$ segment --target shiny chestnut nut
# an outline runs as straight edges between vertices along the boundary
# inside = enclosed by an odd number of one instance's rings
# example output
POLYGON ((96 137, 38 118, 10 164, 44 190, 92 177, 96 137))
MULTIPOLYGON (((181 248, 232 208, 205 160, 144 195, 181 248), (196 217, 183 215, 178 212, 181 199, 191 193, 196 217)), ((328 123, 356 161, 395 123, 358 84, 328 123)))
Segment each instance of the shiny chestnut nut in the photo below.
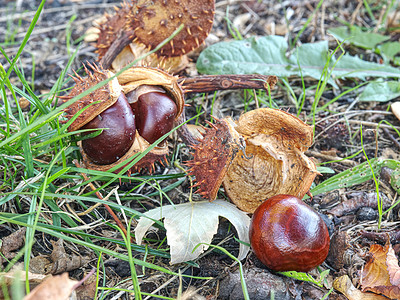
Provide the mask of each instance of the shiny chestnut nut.
POLYGON ((165 134, 172 130, 174 126, 174 121, 177 114, 177 105, 162 87, 154 86, 142 85, 132 94, 127 97, 130 99, 132 109, 136 119, 136 127, 140 135, 149 143, 153 143, 165 134))
MULTIPOLYGON (((102 112, 80 129, 99 129, 104 128, 101 134, 95 137, 87 139, 82 141, 82 147, 88 157, 94 162, 100 165, 106 165, 115 162, 125 154, 129 150, 133 143, 135 138, 135 118, 124 94, 122 92, 117 100, 113 105, 102 112)), ((83 136, 91 133, 92 132, 82 133, 83 136)))
POLYGON ((290 195, 277 195, 268 199, 264 202, 255 210, 250 227, 250 241, 252 249, 259 260, 269 268, 275 271, 293 271, 306 272, 321 264, 326 258, 328 254, 330 241, 328 230, 326 225, 318 213, 298 198, 290 195))

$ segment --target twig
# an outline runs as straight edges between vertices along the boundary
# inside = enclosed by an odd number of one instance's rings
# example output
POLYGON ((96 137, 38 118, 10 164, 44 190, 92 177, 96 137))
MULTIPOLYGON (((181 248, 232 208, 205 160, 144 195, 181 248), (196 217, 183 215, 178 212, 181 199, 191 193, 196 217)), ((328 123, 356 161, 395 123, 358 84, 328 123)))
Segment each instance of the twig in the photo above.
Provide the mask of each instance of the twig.
POLYGON ((178 79, 185 93, 204 93, 213 92, 217 90, 224 90, 247 89, 263 89, 268 91, 268 84, 270 90, 275 86, 279 79, 275 76, 259 75, 250 74, 250 75, 208 75, 198 76, 191 78, 184 78, 178 79))
POLYGON ((352 167, 356 166, 358 164, 354 161, 350 160, 341 158, 342 157, 328 155, 315 151, 311 150, 307 150, 309 151, 306 151, 306 155, 322 159, 328 161, 338 161, 343 164, 352 167))
MULTIPOLYGON (((252 74, 250 75, 246 74, 244 75, 206 75, 189 78, 180 78, 179 82, 185 94, 194 93, 207 93, 219 90, 251 89, 264 89, 267 93, 274 88, 278 81, 277 77, 273 75, 272 76, 252 74)), ((197 145, 199 142, 190 132, 185 124, 178 129, 178 134, 183 140, 186 145, 197 145)), ((176 125, 180 125, 186 121, 185 110, 183 112, 176 122, 176 125)))
POLYGON ((400 144, 398 140, 391 134, 387 128, 382 128, 385 134, 393 141, 396 146, 400 149, 400 144))
POLYGON ((385 124, 381 124, 372 122, 365 121, 353 120, 348 120, 349 123, 356 124, 360 124, 364 126, 376 127, 383 128, 391 129, 395 128, 399 130, 400 130, 400 127, 396 126, 392 126, 394 127, 385 124))

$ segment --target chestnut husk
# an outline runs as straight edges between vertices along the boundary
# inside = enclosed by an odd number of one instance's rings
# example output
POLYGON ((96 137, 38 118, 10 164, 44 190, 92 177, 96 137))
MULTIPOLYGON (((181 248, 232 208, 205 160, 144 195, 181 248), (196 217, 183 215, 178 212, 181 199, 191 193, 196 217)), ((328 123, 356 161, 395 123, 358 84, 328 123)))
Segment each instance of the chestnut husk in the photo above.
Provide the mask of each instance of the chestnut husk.
MULTIPOLYGON (((74 131, 79 129, 115 103, 118 97, 116 92, 127 94, 144 85, 159 87, 163 88, 176 104, 177 112, 174 119, 177 120, 182 113, 184 104, 183 92, 175 77, 165 72, 158 69, 145 67, 132 67, 110 82, 100 89, 81 99, 74 103, 66 109, 67 114, 67 118, 71 118, 80 110, 90 104, 92 104, 69 126, 69 131, 74 131), (101 99, 100 103, 92 103, 101 99)), ((86 168, 95 170, 106 171, 127 160, 134 155, 145 150, 152 145, 142 137, 136 128, 134 141, 131 147, 117 161, 107 164, 99 164, 92 160, 83 149, 81 141, 78 144, 83 160, 83 164, 86 168)), ((151 172, 154 168, 154 163, 163 161, 168 153, 168 144, 164 141, 157 145, 129 170, 128 173, 140 171, 146 169, 151 172)), ((74 97, 87 89, 103 80, 113 76, 113 72, 101 70, 94 65, 92 74, 85 78, 75 77, 76 85, 70 93, 70 97, 74 97)), ((122 167, 114 171, 118 172, 122 167)))
POLYGON ((208 35, 212 27, 213 23, 215 4, 215 0, 191 1, 152 1, 140 0, 135 2, 124 2, 120 8, 115 7, 115 14, 111 15, 106 14, 97 25, 96 47, 100 62, 105 68, 113 67, 117 71, 127 63, 139 57, 144 53, 154 49, 162 42, 173 34, 177 28, 183 24, 184 28, 171 41, 140 63, 148 66, 157 67, 161 66, 174 73, 183 69, 188 62, 186 54, 200 46, 208 35))
POLYGON ((266 199, 278 194, 289 194, 302 199, 309 190, 313 181, 318 173, 314 162, 303 153, 313 144, 313 131, 311 127, 293 115, 278 109, 260 108, 243 114, 237 122, 236 130, 244 137, 246 145, 245 152, 240 151, 233 160, 223 180, 223 186, 228 197, 241 209, 247 212, 252 212, 266 199))
POLYGON ((218 121, 214 126, 218 127, 217 131, 213 128, 207 129, 201 142, 194 146, 194 160, 187 163, 191 167, 190 172, 196 179, 199 193, 211 201, 215 199, 221 182, 229 199, 242 210, 251 213, 267 198, 277 194, 290 194, 302 198, 308 191, 317 173, 315 163, 303 153, 311 146, 313 138, 312 127, 306 124, 298 118, 286 112, 277 109, 261 108, 243 114, 235 123, 229 117, 218 121), (213 165, 204 164, 205 160, 213 162, 213 165), (224 122, 231 126, 222 126, 224 122), (203 147, 203 142, 209 147, 203 147), (229 129, 229 134, 225 132, 229 129))

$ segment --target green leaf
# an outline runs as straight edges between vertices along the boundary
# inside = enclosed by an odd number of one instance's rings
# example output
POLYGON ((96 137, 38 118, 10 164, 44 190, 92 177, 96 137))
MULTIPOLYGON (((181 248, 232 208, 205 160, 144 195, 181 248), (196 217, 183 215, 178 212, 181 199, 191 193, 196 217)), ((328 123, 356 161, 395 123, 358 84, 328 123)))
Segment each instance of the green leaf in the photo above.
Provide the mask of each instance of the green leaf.
POLYGON ((335 172, 332 168, 319 166, 318 168, 317 166, 317 171, 322 174, 334 174, 335 172))
POLYGON ((385 102, 391 100, 400 96, 400 81, 388 81, 384 82, 380 81, 374 81, 367 85, 362 93, 359 98, 360 101, 374 101, 385 102))
POLYGON ((332 28, 327 31, 331 34, 341 42, 349 43, 361 48, 368 49, 374 49, 377 44, 381 43, 390 39, 390 37, 375 33, 363 31, 359 27, 355 26, 351 27, 344 26, 342 27, 332 28))
POLYGON ((278 273, 288 277, 293 278, 297 280, 299 280, 313 283, 319 286, 319 287, 323 287, 323 282, 328 275, 329 273, 329 269, 327 269, 320 273, 320 277, 321 278, 317 279, 313 277, 309 274, 302 272, 290 271, 282 272, 278 272, 278 273))
POLYGON ((394 57, 398 54, 400 53, 400 42, 387 42, 377 47, 381 55, 386 58, 390 60, 394 60, 394 57))
POLYGON ((400 69, 389 66, 371 62, 365 61, 357 57, 346 54, 340 60, 337 64, 333 72, 336 77, 343 78, 356 78, 365 79, 365 77, 378 77, 387 78, 389 77, 400 78, 400 69))
MULTIPOLYGON (((329 192, 338 189, 345 188, 349 188, 355 185, 363 183, 369 180, 373 179, 373 174, 380 174, 381 168, 383 167, 387 167, 393 170, 400 170, 400 162, 395 160, 388 159, 376 158, 376 159, 370 159, 371 167, 368 163, 368 161, 362 163, 352 168, 346 170, 329 178, 315 187, 311 189, 311 192, 314 196, 320 194, 329 192)), ((396 184, 398 183, 398 179, 392 178, 392 185, 396 190, 396 184)))
POLYGON ((400 193, 400 167, 394 169, 391 175, 391 178, 390 183, 393 189, 398 193, 400 193))
POLYGON ((201 73, 214 74, 252 74, 256 73, 269 74, 275 74, 278 68, 280 76, 288 76, 293 75, 294 71, 292 68, 297 68, 297 65, 290 64, 285 55, 288 45, 285 39, 277 36, 269 36, 261 38, 252 38, 240 41, 222 42, 212 45, 202 52, 197 62, 197 68, 201 73))
MULTIPOLYGON (((294 75, 299 76, 309 76, 318 80, 320 79, 325 66, 328 62, 328 58, 329 50, 327 41, 302 45, 288 58, 284 55, 288 49, 288 45, 285 39, 279 36, 268 36, 259 38, 253 37, 245 40, 228 42, 223 42, 215 44, 205 49, 200 55, 197 64, 197 68, 200 73, 213 74, 253 74, 276 75, 281 77, 285 77, 294 75)), ((355 77, 363 79, 370 76, 381 77, 393 77, 400 78, 400 69, 365 61, 359 58, 348 55, 344 55, 337 63, 332 73, 333 78, 342 78, 355 77)), ((329 63, 331 68, 335 64, 336 60, 332 58, 329 63)), ((335 86, 333 79, 329 79, 329 83, 335 86)))

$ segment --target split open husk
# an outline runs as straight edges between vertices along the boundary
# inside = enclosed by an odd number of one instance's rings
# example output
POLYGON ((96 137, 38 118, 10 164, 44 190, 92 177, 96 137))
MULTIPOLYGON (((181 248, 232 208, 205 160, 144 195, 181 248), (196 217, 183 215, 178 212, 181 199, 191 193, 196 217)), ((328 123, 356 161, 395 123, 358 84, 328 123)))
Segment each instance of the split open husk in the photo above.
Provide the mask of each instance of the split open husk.
MULTIPOLYGON (((182 114, 184 103, 183 91, 177 82, 177 78, 159 69, 143 67, 132 67, 117 78, 112 80, 101 88, 91 93, 87 96, 70 105, 66 110, 66 118, 70 119, 84 108, 84 110, 73 123, 69 127, 69 131, 74 131, 79 129, 115 103, 120 93, 128 94, 143 85, 157 86, 163 88, 176 104, 177 108, 177 112, 175 120, 182 114), (96 100, 101 102, 93 104, 96 100)), ((150 145, 136 130, 134 142, 128 151, 113 163, 105 165, 96 164, 85 152, 82 147, 81 143, 78 144, 82 155, 84 166, 90 169, 106 171, 125 161, 134 155, 147 149, 150 145)), ((93 66, 93 72, 88 72, 88 76, 84 78, 78 76, 74 78, 76 82, 75 86, 71 91, 69 97, 73 97, 102 81, 114 75, 111 72, 102 70, 97 67, 93 66)), ((137 163, 132 168, 129 172, 135 172, 144 169, 151 171, 154 169, 154 163, 163 161, 168 153, 167 143, 164 141, 156 146, 149 152, 137 163)))
POLYGON ((201 142, 194 147, 194 160, 188 163, 191 167, 191 174, 195 175, 199 193, 211 201, 216 198, 218 189, 222 183, 229 199, 244 211, 252 213, 261 203, 272 196, 279 194, 289 194, 301 198, 307 193, 317 173, 315 163, 304 154, 313 142, 313 134, 312 127, 306 124, 298 118, 281 110, 265 108, 261 108, 243 114, 237 122, 233 123, 230 118, 219 120, 216 125, 218 130, 213 127, 207 130, 201 142), (218 162, 218 164, 204 164, 205 160, 212 162, 218 162), (202 178, 207 172, 207 179, 202 178), (223 131, 230 130, 229 134, 223 131), (224 122, 230 126, 223 125, 224 122), (245 146, 240 143, 245 142, 245 146))

